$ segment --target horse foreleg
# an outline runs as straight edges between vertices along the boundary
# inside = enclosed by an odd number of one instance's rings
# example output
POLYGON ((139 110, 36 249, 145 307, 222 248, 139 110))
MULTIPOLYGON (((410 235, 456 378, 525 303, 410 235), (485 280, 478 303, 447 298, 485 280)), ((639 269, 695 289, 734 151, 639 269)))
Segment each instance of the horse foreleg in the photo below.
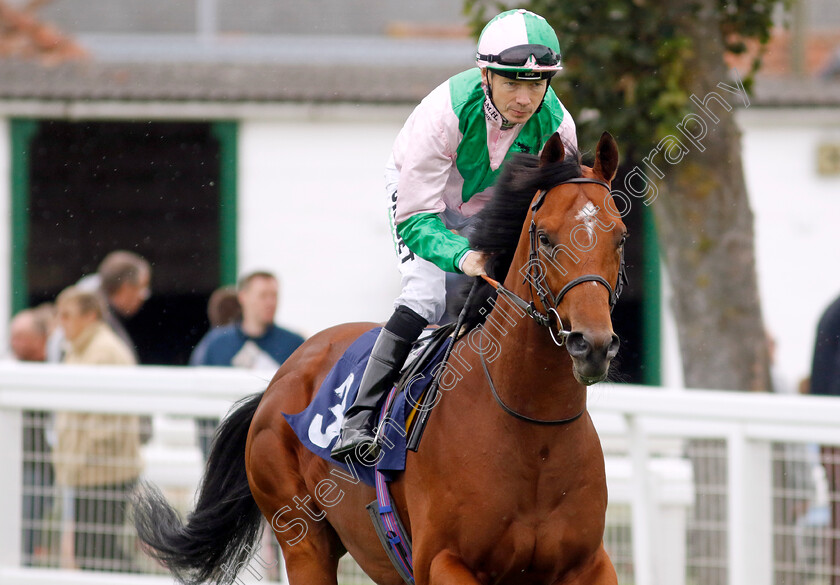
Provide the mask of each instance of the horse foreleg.
POLYGON ((422 575, 418 574, 417 583, 419 585, 481 585, 474 575, 464 564, 460 558, 448 551, 441 551, 432 560, 429 566, 428 573, 428 579, 424 580, 422 575))

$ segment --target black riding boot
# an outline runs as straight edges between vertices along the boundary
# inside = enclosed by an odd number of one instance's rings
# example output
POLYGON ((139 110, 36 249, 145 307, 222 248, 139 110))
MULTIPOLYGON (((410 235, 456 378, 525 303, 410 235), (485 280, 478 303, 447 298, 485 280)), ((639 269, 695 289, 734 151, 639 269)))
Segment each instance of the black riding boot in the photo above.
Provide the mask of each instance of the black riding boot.
POLYGON ((406 340, 383 327, 375 343, 361 381, 358 394, 352 406, 347 410, 339 438, 331 452, 331 457, 343 463, 348 455, 352 455, 358 445, 365 443, 369 446, 364 458, 371 462, 378 454, 378 447, 375 443, 373 427, 374 414, 382 394, 389 389, 395 381, 411 349, 413 340, 406 340))

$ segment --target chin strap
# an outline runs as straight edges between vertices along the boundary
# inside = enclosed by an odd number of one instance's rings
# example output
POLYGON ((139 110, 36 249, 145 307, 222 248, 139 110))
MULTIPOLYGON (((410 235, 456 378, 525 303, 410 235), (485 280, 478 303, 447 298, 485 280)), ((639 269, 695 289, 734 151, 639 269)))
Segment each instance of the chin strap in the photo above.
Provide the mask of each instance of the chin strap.
POLYGON ((513 127, 514 125, 509 122, 501 113, 493 101, 492 88, 489 81, 489 72, 488 75, 488 80, 487 84, 482 84, 487 102, 489 103, 489 107, 493 109, 498 115, 501 121, 501 125, 502 129, 508 129, 513 127))

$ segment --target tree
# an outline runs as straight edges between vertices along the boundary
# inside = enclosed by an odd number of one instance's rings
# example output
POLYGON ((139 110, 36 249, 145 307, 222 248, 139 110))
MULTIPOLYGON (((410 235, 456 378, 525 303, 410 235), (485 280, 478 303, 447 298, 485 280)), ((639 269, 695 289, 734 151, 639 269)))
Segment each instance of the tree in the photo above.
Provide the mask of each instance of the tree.
MULTIPOLYGON (((601 0, 593 3, 576 0, 531 0, 526 7, 546 17, 557 32, 564 57, 564 71, 555 84, 577 122, 581 144, 591 144, 607 128, 618 140, 626 165, 633 166, 622 185, 614 185, 624 206, 636 211, 647 204, 654 213, 658 240, 670 280, 686 385, 690 387, 738 390, 766 390, 770 387, 768 346, 761 313, 755 265, 753 224, 740 157, 740 134, 733 117, 737 108, 749 105, 748 89, 760 64, 761 49, 770 36, 773 9, 784 0, 672 0, 664 4, 647 0, 601 0), (748 46, 759 46, 748 71, 728 70, 725 55, 746 53, 748 46)), ((478 29, 499 5, 482 0, 467 0, 466 9, 478 29)))

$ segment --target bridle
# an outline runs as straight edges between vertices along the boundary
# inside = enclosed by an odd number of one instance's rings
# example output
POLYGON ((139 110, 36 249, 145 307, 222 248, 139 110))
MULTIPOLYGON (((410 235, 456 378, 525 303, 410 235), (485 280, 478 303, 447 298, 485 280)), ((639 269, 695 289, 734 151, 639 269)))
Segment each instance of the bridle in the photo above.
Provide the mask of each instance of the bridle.
MULTIPOLYGON (((529 303, 496 281, 482 274, 484 279, 526 313, 540 325, 548 328, 552 339, 557 346, 563 346, 571 331, 565 329, 556 308, 572 288, 585 282, 595 282, 604 286, 609 294, 610 311, 612 312, 627 282, 623 245, 621 251, 618 277, 614 287, 601 276, 594 274, 584 275, 571 280, 555 295, 547 287, 543 286, 544 275, 535 272, 540 264, 539 251, 535 218, 535 214, 542 204, 548 191, 543 189, 538 194, 531 208, 532 213, 529 231, 529 271, 523 282, 530 281, 532 294, 536 293, 547 312, 543 313, 536 308, 533 300, 529 303), (551 328, 552 314, 557 322, 557 333, 551 328)), ((538 425, 565 425, 578 420, 586 410, 585 406, 581 411, 571 417, 556 419, 536 419, 520 413, 510 407, 501 399, 487 367, 483 352, 479 352, 484 373, 494 399, 507 414, 525 422, 538 425)), ((582 177, 565 180, 557 186, 569 183, 590 183, 600 185, 610 191, 609 184, 601 180, 582 177)))
MULTIPOLYGON (((571 332, 564 327, 557 308, 567 293, 577 285, 587 282, 595 282, 604 286, 609 294, 610 311, 612 311, 628 281, 627 279, 623 245, 621 249, 619 269, 616 285, 612 286, 601 275, 589 274, 577 277, 568 282, 556 295, 543 284, 544 278, 539 269, 544 264, 540 261, 535 215, 545 200, 548 190, 540 190, 531 206, 531 221, 529 229, 529 249, 528 272, 523 281, 530 283, 532 293, 538 297, 546 312, 540 312, 533 301, 526 301, 496 281, 484 275, 481 276, 498 291, 526 313, 539 325, 547 327, 555 344, 562 347, 571 332), (552 315, 557 324, 557 332, 552 327, 552 315)), ((598 179, 579 177, 566 180, 555 186, 573 183, 588 183, 600 185, 610 191, 610 185, 598 179)))

